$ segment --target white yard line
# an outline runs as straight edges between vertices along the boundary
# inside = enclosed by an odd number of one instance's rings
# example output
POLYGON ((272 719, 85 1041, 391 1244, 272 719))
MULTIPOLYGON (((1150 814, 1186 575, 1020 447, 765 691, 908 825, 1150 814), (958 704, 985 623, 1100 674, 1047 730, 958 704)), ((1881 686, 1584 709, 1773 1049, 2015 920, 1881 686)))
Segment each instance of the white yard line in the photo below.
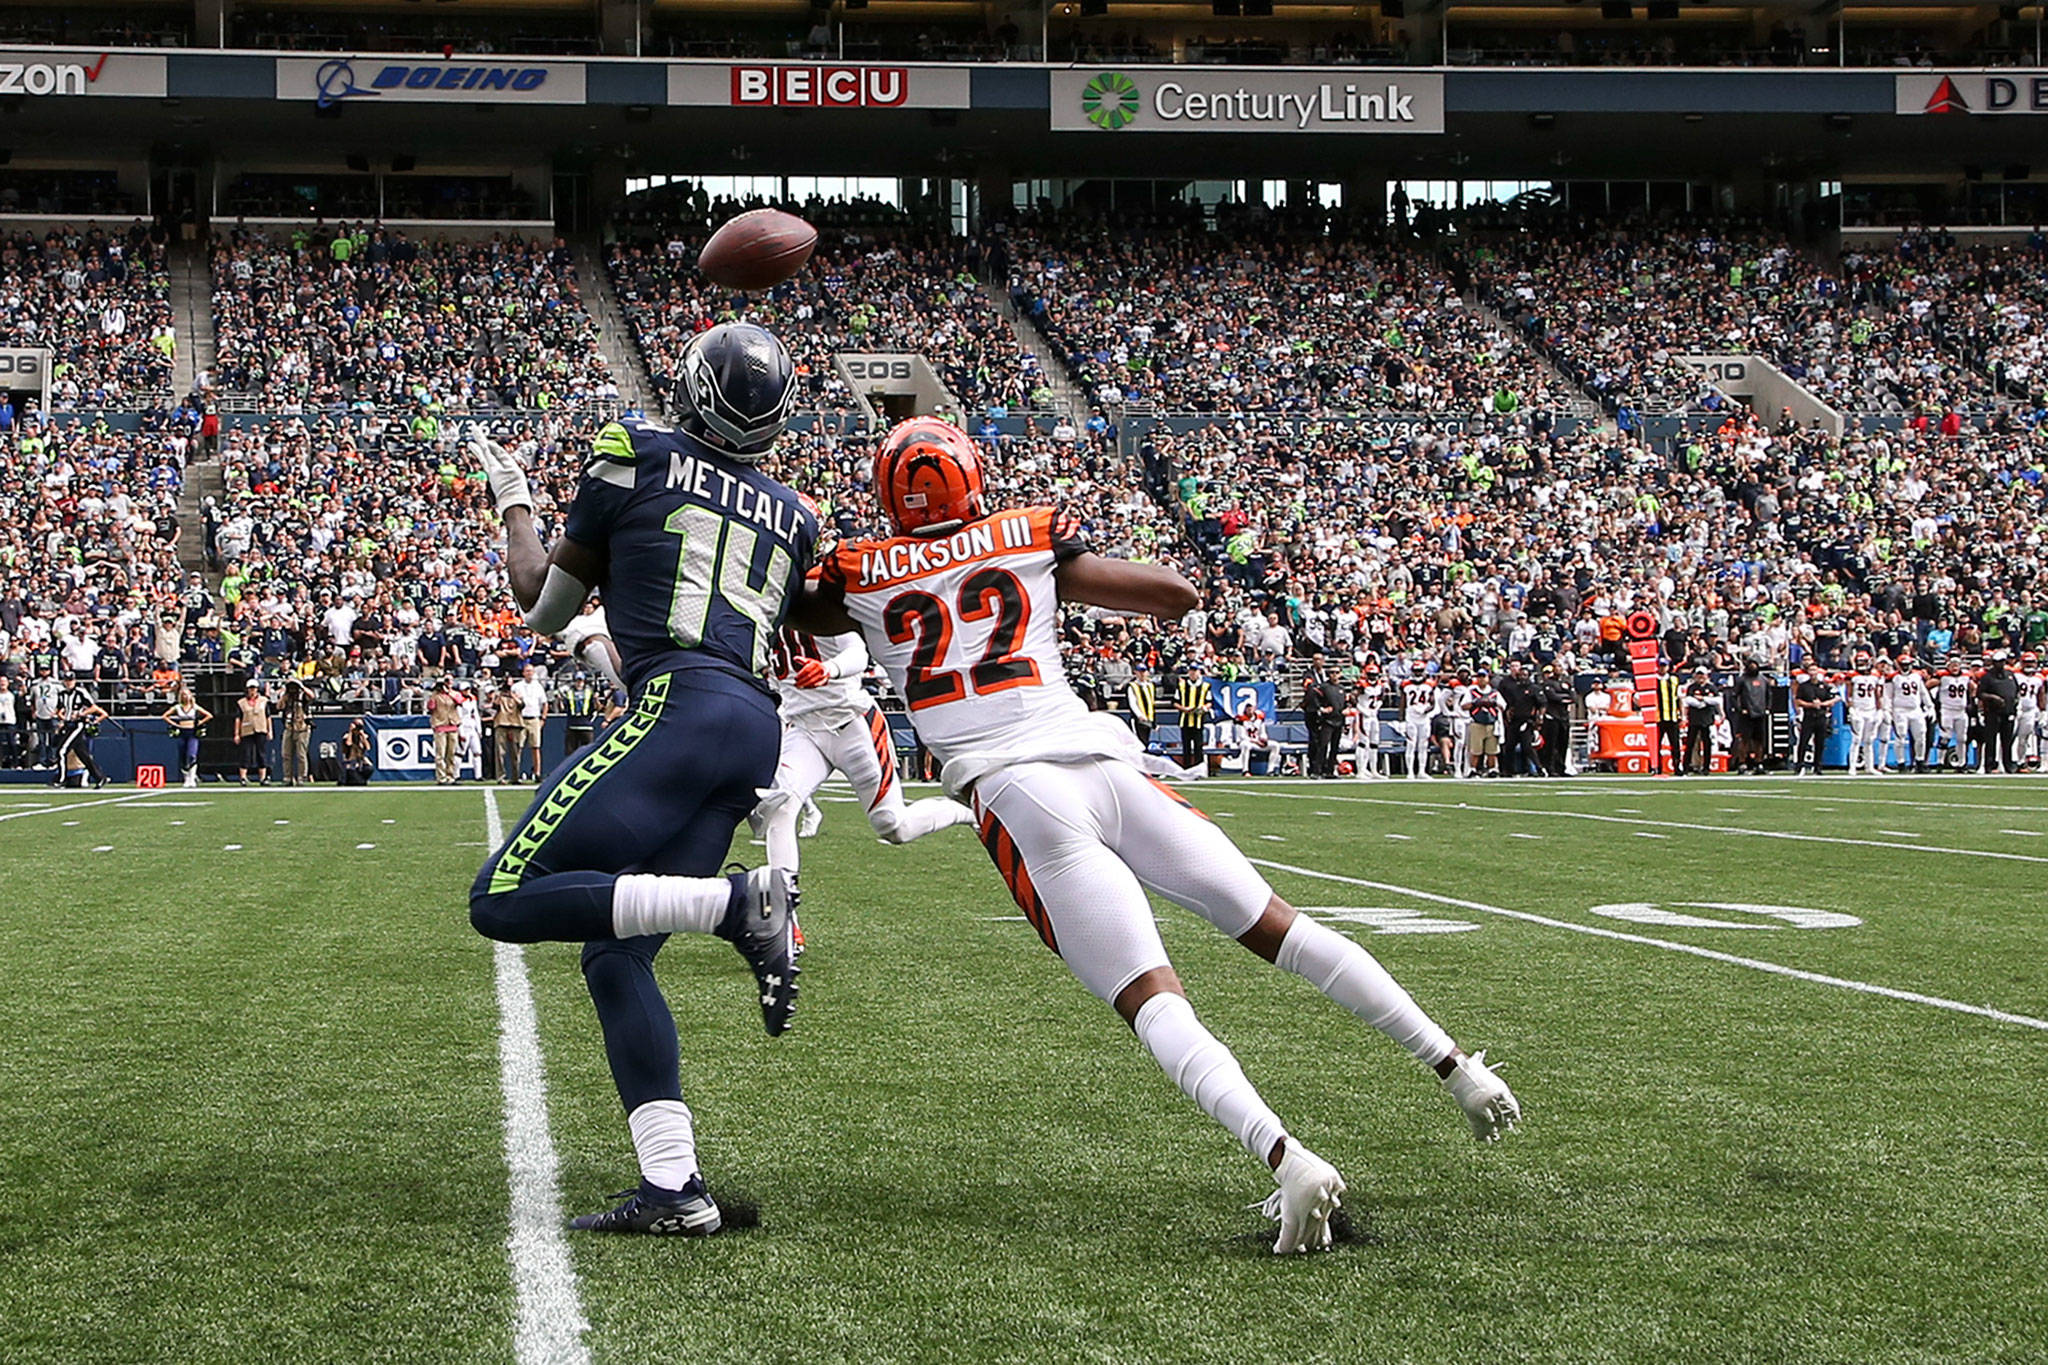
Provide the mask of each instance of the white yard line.
POLYGON ((1211 789, 1236 795, 1267 795, 1278 799, 1323 800, 1401 808, 1418 814, 1449 810, 1508 815, 1524 818, 1556 818, 1632 826, 1682 830, 1787 841, 1906 850, 2048 865, 2047 856, 1889 840, 1864 839, 1654 819, 1637 816, 1611 816, 1589 812, 1489 806, 1460 802, 1423 803, 1375 798, 1306 794, 1219 786, 1211 789))
POLYGON ((1522 921, 1581 934, 1663 949, 1804 981, 1985 1018, 2048 1032, 2048 1020, 1877 984, 1822 974, 1679 942, 1568 921, 1393 884, 1316 870, 1259 858, 1251 858, 1259 866, 1296 875, 1405 896, 1419 900, 1522 921))
POLYGON ((77 801, 31 809, 23 809, 0 815, 0 821, 5 821, 108 805, 146 802, 152 794, 147 792, 130 792, 123 795, 90 800, 77 801))
MULTIPOLYGON (((510 1200, 508 1254, 516 1298, 514 1349, 518 1365, 579 1365, 591 1359, 582 1335, 588 1328, 565 1235, 558 1186, 558 1163, 549 1128, 545 1073, 529 979, 520 945, 495 944, 496 984, 500 1016, 500 1048, 510 1200)), ((483 789, 487 839, 493 848, 503 842, 504 831, 494 788, 483 789)))

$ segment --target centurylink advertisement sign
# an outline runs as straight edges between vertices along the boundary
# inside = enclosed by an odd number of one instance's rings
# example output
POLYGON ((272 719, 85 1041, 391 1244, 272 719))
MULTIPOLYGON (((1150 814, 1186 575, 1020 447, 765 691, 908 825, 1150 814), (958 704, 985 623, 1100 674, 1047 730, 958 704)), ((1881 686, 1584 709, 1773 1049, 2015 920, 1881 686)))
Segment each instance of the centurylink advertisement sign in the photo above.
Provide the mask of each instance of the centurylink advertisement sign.
POLYGON ((1051 128, 1056 131, 1214 133, 1441 133, 1444 128, 1444 89, 1441 75, 1363 70, 1340 75, 1324 71, 1135 68, 1062 70, 1051 73, 1051 128))

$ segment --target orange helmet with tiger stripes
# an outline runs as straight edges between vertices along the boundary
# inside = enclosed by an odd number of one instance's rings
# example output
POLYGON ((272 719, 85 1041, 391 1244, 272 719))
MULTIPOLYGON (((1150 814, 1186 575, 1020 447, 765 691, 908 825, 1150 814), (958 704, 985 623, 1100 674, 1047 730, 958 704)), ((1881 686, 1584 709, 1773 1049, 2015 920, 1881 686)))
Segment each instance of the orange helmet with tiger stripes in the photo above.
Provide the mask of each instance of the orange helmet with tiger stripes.
POLYGON ((978 450, 973 440, 961 429, 938 418, 910 418, 889 430, 876 450, 873 487, 897 535, 929 535, 947 531, 984 515, 983 480, 978 450))

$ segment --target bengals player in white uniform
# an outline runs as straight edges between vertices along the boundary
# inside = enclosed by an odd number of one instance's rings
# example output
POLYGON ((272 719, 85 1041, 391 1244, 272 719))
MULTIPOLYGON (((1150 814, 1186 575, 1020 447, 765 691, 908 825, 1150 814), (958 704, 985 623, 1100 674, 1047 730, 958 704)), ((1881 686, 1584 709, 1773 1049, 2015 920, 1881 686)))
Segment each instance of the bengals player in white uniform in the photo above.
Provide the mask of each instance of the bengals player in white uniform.
POLYGON ((1905 745, 1907 762, 1914 772, 1926 772, 1930 755, 1929 719, 1934 707, 1933 695, 1910 654, 1902 659, 1897 667, 1886 669, 1887 685, 1886 706, 1889 714, 1892 740, 1905 745))
POLYGON ((1943 762, 1949 767, 1962 767, 1966 759, 1974 685, 1958 659, 1951 655, 1944 665, 1934 688, 1937 703, 1938 741, 1945 749, 1943 762))
POLYGON ((852 784, 877 836, 893 845, 907 843, 943 828, 972 822, 974 813, 958 803, 938 796, 906 804, 897 772, 893 744, 887 724, 860 682, 870 657, 858 633, 815 636, 786 627, 779 635, 770 660, 783 723, 782 748, 774 785, 749 818, 765 839, 770 866, 798 869, 798 819, 803 806, 834 769, 844 774, 852 784))
POLYGON ((2042 718, 2041 697, 2048 678, 2044 678, 2039 655, 2030 649, 2022 654, 2018 666, 2014 671, 2018 682, 2018 695, 2014 749, 2016 763, 2022 769, 2044 757, 2039 743, 2042 718))
POLYGON ((1479 1056, 1465 1055, 1363 947, 1289 907, 1217 827, 1152 776, 1132 731, 1111 716, 1090 712, 1066 684, 1056 631, 1059 606, 1065 600, 1175 620, 1197 604, 1195 589, 1165 566, 1107 560, 1086 550, 1073 519, 1044 506, 987 512, 978 452, 964 431, 935 419, 912 419, 889 432, 877 449, 873 487, 897 534, 886 540, 841 544, 793 619, 827 630, 855 623, 903 696, 925 745, 941 760, 946 791, 971 800, 987 848, 1031 925, 1087 987, 1119 1013, 1175 1083, 1273 1171, 1278 1188, 1263 1208, 1281 1221, 1275 1252, 1311 1251, 1329 1245, 1328 1221, 1345 1187, 1335 1168, 1300 1145, 1252 1087, 1232 1053, 1197 1021, 1164 950, 1145 891, 1149 889, 1199 914, 1263 958, 1299 975, 1393 1039, 1442 1078, 1481 1140, 1495 1139, 1521 1117, 1515 1097, 1479 1056))
POLYGON ((1856 661, 1856 671, 1844 680, 1848 719, 1852 736, 1848 770, 1851 775, 1889 772, 1883 752, 1887 727, 1885 708, 1887 684, 1868 655, 1858 654, 1856 661))

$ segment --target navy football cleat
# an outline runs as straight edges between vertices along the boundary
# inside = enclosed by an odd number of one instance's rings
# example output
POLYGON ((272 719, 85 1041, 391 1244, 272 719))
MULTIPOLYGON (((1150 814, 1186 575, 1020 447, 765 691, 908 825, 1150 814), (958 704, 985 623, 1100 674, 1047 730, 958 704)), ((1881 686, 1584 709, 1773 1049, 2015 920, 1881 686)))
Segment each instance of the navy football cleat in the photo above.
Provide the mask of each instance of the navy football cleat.
POLYGON ((789 1028, 796 1006, 799 976, 797 914, 800 897, 796 872, 786 869, 766 867, 729 874, 735 896, 715 932, 733 944, 751 968, 757 982, 764 1026, 769 1036, 779 1036, 789 1028))
POLYGON ((665 1190, 642 1181, 637 1189, 611 1196, 626 1201, 604 1212, 575 1217, 569 1225, 576 1230, 668 1236, 703 1236, 718 1232, 722 1224, 721 1212, 710 1196, 700 1175, 693 1175, 680 1191, 665 1190))

